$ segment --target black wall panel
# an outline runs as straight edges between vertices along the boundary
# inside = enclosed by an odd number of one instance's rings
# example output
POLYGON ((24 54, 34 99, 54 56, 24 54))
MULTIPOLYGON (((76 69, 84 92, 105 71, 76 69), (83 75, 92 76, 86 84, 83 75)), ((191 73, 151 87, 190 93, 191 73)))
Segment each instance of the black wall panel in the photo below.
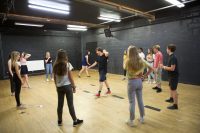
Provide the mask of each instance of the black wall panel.
MULTIPOLYGON (((133 28, 126 28, 129 27, 133 27, 133 25, 129 23, 130 24, 125 25, 126 29, 123 30, 122 27, 116 27, 112 29, 112 33, 114 37, 106 38, 103 32, 103 30, 101 31, 87 33, 82 35, 81 41, 83 50, 85 49, 85 44, 88 42, 97 41, 99 47, 107 49, 110 53, 108 71, 112 73, 122 74, 123 70, 122 69, 123 51, 131 44, 140 47, 144 48, 144 53, 146 54, 148 48, 152 47, 152 45, 157 43, 161 45, 161 51, 163 52, 165 65, 167 62, 166 46, 171 43, 176 44, 177 48, 176 54, 179 61, 180 73, 180 82, 185 83, 196 84, 200 85, 200 77, 199 79, 200 72, 199 68, 200 64, 200 51, 199 53, 200 47, 200 17, 193 18, 182 20, 164 23, 133 28)), ((163 71, 163 78, 166 79, 167 73, 163 71)))
POLYGON ((2 32, 2 45, 3 53, 4 65, 5 69, 3 74, 4 78, 6 76, 7 68, 7 58, 10 52, 14 50, 16 50, 20 52, 24 51, 29 53, 32 55, 30 59, 31 60, 40 60, 44 59, 45 53, 46 51, 50 51, 52 57, 54 61, 55 59, 57 50, 62 48, 66 50, 68 54, 70 62, 71 62, 75 69, 79 68, 81 64, 80 65, 81 55, 81 48, 80 35, 78 34, 61 32, 57 33, 37 33, 31 33, 27 31, 25 33, 24 31, 19 33, 17 31, 15 32, 11 31, 13 32, 2 32))

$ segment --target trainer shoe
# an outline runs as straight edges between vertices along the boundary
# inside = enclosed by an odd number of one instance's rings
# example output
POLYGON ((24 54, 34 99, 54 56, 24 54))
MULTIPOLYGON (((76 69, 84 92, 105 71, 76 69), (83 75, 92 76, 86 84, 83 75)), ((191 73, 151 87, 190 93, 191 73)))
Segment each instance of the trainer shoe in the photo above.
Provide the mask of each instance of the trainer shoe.
POLYGON ((174 110, 178 110, 178 106, 175 104, 171 106, 166 107, 168 108, 166 109, 174 110))
POLYGON ((166 102, 173 103, 174 102, 173 98, 170 97, 169 99, 165 100, 166 102))
POLYGON ((138 119, 141 124, 144 124, 144 117, 141 117, 138 119))
POLYGON ((111 92, 109 89, 106 93, 107 95, 112 93, 111 92))
POLYGON ((58 126, 62 126, 62 121, 59 121, 58 119, 58 126))
POLYGON ((162 89, 160 88, 158 88, 156 92, 158 93, 162 92, 162 89))
POLYGON ((129 120, 125 123, 129 126, 132 127, 134 126, 134 124, 133 120, 129 120))
POLYGON ((73 126, 76 127, 78 125, 83 123, 83 120, 81 120, 77 119, 77 120, 73 122, 73 126))
POLYGON ((98 93, 94 96, 99 97, 100 97, 100 93, 98 93))
POLYGON ((153 90, 157 90, 159 88, 157 86, 152 88, 153 90))

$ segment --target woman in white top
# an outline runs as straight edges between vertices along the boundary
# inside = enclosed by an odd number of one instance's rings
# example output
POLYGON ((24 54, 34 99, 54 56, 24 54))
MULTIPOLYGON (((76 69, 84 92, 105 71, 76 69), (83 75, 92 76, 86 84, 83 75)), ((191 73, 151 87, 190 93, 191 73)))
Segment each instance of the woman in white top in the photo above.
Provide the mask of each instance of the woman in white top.
POLYGON ((65 50, 62 49, 58 50, 58 51, 56 60, 53 66, 54 79, 57 90, 58 98, 58 105, 57 109, 58 121, 58 125, 61 126, 62 124, 62 116, 64 100, 65 95, 67 99, 67 102, 70 114, 73 120, 73 126, 83 123, 83 120, 81 120, 77 119, 75 112, 73 101, 73 93, 77 92, 76 91, 76 87, 71 73, 72 67, 68 61, 67 55, 65 50))
POLYGON ((27 59, 31 57, 31 54, 30 54, 23 52, 22 53, 20 58, 21 72, 21 73, 23 80, 24 83, 22 87, 27 88, 27 87, 30 88, 30 86, 28 82, 28 70, 27 63, 27 59))

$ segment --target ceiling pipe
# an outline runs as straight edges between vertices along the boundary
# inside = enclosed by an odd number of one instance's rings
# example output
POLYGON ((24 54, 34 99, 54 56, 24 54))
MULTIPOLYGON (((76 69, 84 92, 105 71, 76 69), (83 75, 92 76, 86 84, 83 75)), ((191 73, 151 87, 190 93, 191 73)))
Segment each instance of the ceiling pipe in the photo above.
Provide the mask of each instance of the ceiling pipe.
POLYGON ((139 10, 137 10, 133 8, 122 5, 112 2, 104 0, 95 0, 97 1, 93 0, 77 0, 75 1, 82 2, 93 5, 97 6, 111 9, 119 12, 123 12, 136 15, 139 16, 152 20, 155 20, 155 16, 145 12, 143 12, 139 10))
MULTIPOLYGON (((151 13, 159 11, 173 7, 177 6, 175 5, 169 5, 171 6, 167 6, 159 8, 145 12, 146 13, 151 13)), ((137 15, 132 15, 125 17, 121 18, 121 20, 122 20, 134 17, 139 16, 137 15)), ((190 3, 195 1, 197 0, 188 0, 190 1, 181 2, 184 4, 190 3)), ((106 22, 101 23, 98 25, 105 24, 112 22, 113 21, 108 21, 106 22)))
POLYGON ((5 17, 6 17, 6 19, 21 21, 29 21, 39 23, 46 23, 53 24, 66 25, 70 24, 72 25, 76 25, 87 26, 89 28, 97 28, 104 27, 104 25, 100 25, 91 23, 81 22, 66 20, 57 19, 45 18, 41 17, 29 16, 24 15, 12 14, 0 13, 0 16, 5 17))

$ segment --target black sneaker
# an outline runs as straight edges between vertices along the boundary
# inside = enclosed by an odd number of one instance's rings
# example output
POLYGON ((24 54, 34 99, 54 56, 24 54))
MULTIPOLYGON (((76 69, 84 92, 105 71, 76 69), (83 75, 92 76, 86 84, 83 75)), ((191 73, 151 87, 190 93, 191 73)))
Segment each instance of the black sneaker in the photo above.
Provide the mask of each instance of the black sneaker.
POLYGON ((170 97, 169 99, 165 100, 166 102, 173 103, 174 102, 173 98, 170 97))
POLYGON ((167 109, 174 110, 178 110, 178 106, 175 104, 166 108, 169 108, 167 109))
POLYGON ((73 122, 73 126, 76 127, 78 125, 83 123, 83 120, 81 120, 77 119, 77 120, 73 122))
POLYGON ((157 90, 159 88, 157 86, 152 88, 153 90, 157 90))
POLYGON ((162 92, 162 89, 157 87, 157 91, 155 92, 159 93, 162 92))
POLYGON ((62 121, 58 121, 58 126, 62 126, 62 121))

